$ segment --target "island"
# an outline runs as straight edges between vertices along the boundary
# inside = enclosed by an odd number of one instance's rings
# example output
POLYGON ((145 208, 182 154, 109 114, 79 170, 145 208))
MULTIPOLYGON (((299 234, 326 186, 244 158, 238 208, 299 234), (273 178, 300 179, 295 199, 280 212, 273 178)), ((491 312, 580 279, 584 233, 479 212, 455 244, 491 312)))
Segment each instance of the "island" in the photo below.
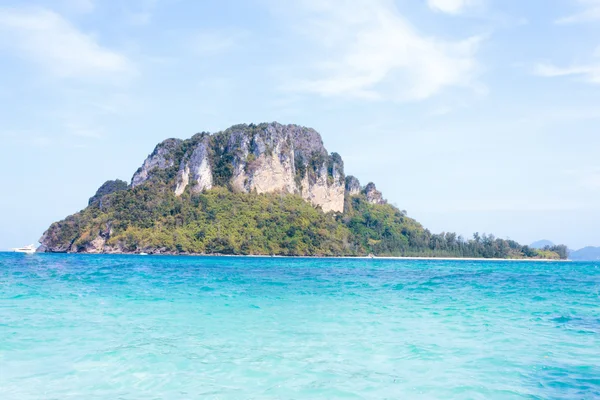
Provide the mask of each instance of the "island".
POLYGON ((120 180, 108 181, 100 187, 85 209, 51 225, 40 239, 39 252, 62 253, 252 255, 307 256, 367 256, 532 259, 567 259, 567 248, 561 245, 538 249, 485 234, 466 239, 454 233, 433 234, 405 212, 388 203, 374 183, 362 185, 356 177, 345 174, 342 156, 326 151, 320 134, 312 128, 274 123, 236 125, 214 134, 201 132, 186 140, 168 139, 157 145, 133 176, 129 184, 120 180))

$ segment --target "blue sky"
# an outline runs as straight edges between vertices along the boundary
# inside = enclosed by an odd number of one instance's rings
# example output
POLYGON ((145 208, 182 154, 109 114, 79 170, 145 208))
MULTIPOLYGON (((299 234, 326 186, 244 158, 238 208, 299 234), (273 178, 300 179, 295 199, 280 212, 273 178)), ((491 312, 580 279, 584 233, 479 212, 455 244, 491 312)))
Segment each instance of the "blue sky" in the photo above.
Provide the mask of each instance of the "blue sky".
POLYGON ((0 249, 35 242, 50 223, 83 208, 94 191, 107 179, 129 179, 156 143, 168 137, 188 137, 199 131, 218 131, 236 123, 274 121, 310 126, 321 132, 327 148, 344 156, 346 171, 364 182, 374 181, 388 199, 434 232, 455 231, 469 236, 477 230, 527 243, 545 238, 577 248, 600 242, 600 0, 302 0, 291 2, 268 0, 121 0, 0 0, 0 160, 0 249))

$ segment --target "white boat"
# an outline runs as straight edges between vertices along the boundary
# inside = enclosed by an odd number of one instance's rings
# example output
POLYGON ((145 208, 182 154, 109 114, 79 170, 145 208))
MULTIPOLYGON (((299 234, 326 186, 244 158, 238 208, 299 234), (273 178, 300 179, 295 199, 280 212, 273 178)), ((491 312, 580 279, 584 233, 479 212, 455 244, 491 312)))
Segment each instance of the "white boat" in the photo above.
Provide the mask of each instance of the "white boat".
POLYGON ((36 252, 36 248, 35 245, 31 244, 32 245, 11 249, 15 252, 20 253, 32 254, 36 252))
POLYGON ((149 253, 142 252, 138 254, 142 256, 147 256, 148 254, 149 253))

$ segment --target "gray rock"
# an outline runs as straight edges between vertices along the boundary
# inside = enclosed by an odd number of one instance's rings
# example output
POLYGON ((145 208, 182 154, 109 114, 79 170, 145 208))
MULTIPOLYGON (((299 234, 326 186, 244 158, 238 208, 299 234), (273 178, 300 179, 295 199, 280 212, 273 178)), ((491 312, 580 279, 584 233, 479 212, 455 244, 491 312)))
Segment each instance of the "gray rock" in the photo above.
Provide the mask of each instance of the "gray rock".
MULTIPOLYGON (((190 184, 194 192, 209 189, 222 180, 223 176, 216 177, 216 164, 226 157, 226 162, 231 164, 231 176, 227 176, 227 185, 235 191, 264 193, 271 192, 296 193, 325 211, 343 212, 344 191, 344 166, 341 157, 335 153, 328 155, 320 136, 314 129, 301 127, 296 125, 283 125, 275 122, 256 125, 236 125, 224 131, 209 135, 198 136, 176 145, 185 147, 185 153, 180 161, 180 165, 175 186, 175 194, 181 196, 190 184)), ((151 175, 153 169, 171 166, 169 155, 175 152, 163 145, 149 157, 134 178, 136 185, 145 182, 151 175)), ((223 173, 223 169, 219 168, 219 173, 223 173)))
POLYGON ((346 191, 350 196, 359 195, 361 191, 361 186, 359 180, 355 177, 351 175, 350 175, 346 177, 345 182, 345 189, 346 191))
POLYGON ((131 185, 134 188, 142 184, 151 178, 153 172, 157 170, 163 170, 172 167, 175 163, 175 152, 181 145, 183 141, 179 139, 167 139, 156 146, 154 150, 148 157, 132 178, 131 185))
POLYGON ((295 193, 326 211, 343 212, 345 185, 344 164, 342 158, 336 153, 328 153, 318 132, 313 129, 294 125, 284 125, 274 122, 255 125, 236 125, 224 131, 213 134, 199 134, 186 141, 170 139, 159 144, 132 178, 131 186, 136 187, 150 180, 156 172, 178 165, 178 171, 174 182, 169 182, 177 196, 182 195, 189 186, 194 193, 211 188, 216 184, 225 185, 236 191, 264 193, 269 192, 295 193), (223 168, 222 162, 230 163, 230 168, 223 168))
POLYGON ((388 202, 387 201, 383 199, 382 193, 376 189, 376 187, 374 183, 370 182, 363 190, 363 192, 365 195, 368 202, 374 204, 385 204, 388 202))
POLYGON ((177 185, 174 193, 179 196, 183 193, 188 185, 192 185, 192 191, 198 193, 204 190, 212 189, 213 183, 213 179, 209 156, 210 135, 202 135, 199 139, 196 145, 191 150, 191 155, 185 158, 181 161, 177 179, 177 185))

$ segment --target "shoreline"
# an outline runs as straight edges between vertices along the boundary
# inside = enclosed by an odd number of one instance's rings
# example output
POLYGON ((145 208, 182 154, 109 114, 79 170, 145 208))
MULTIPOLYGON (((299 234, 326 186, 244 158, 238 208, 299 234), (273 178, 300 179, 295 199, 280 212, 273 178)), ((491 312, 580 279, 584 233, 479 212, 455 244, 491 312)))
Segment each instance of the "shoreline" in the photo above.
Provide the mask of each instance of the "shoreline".
MULTIPOLYGON (((170 254, 166 253, 160 254, 120 253, 55 253, 38 252, 27 255, 47 254, 80 255, 112 255, 139 256, 144 257, 148 256, 175 257, 232 257, 239 258, 243 257, 254 258, 271 258, 308 259, 320 259, 377 260, 409 260, 432 261, 489 261, 496 262, 501 261, 524 262, 573 262, 573 260, 539 259, 527 258, 520 259, 510 258, 494 258, 454 257, 436 257, 414 256, 321 256, 297 256, 275 255, 251 255, 229 254, 170 254)), ((0 251, 0 253, 7 253, 22 254, 17 252, 7 251, 0 251)))

